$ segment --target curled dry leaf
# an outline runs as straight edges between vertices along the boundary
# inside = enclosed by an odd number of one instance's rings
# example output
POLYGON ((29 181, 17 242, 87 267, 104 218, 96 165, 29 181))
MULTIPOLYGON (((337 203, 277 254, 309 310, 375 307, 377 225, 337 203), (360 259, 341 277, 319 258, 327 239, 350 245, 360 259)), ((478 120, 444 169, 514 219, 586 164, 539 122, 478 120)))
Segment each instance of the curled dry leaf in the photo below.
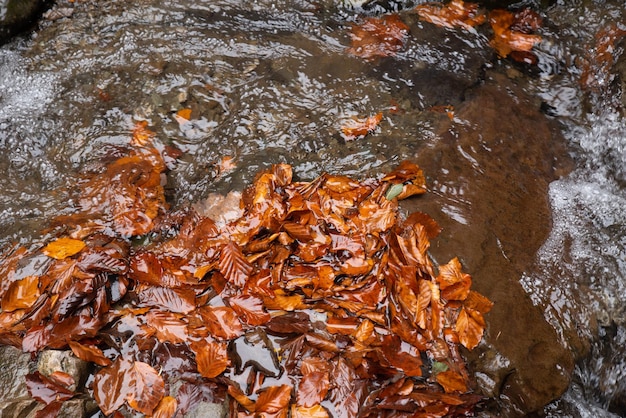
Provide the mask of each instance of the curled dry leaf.
POLYGON ((383 16, 379 18, 367 18, 361 24, 353 25, 350 35, 352 42, 352 46, 347 50, 351 54, 363 58, 367 60, 394 55, 402 49, 405 38, 409 31, 409 27, 405 24, 397 14, 392 14, 383 16))

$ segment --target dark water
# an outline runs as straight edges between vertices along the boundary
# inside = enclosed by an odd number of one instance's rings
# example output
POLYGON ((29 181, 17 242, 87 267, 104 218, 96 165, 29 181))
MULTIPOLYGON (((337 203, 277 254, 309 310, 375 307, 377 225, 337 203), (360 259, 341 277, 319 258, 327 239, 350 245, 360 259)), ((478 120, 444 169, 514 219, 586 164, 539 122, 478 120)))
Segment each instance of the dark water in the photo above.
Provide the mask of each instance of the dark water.
MULTIPOLYGON (((406 15, 422 38, 409 37, 403 50, 394 58, 370 63, 346 53, 351 24, 366 12, 357 6, 335 2, 149 1, 111 1, 59 4, 75 10, 70 18, 44 21, 33 34, 0 48, 0 170, 4 175, 0 196, 0 247, 18 240, 25 243, 41 240, 40 232, 55 215, 72 211, 72 184, 103 161, 124 153, 135 123, 146 120, 161 147, 172 146, 184 152, 168 175, 167 194, 173 207, 205 198, 209 193, 243 189, 259 170, 279 162, 291 163, 297 176, 308 180, 326 171, 358 177, 379 175, 400 162, 436 145, 439 117, 431 108, 462 102, 459 92, 478 82, 486 65, 508 76, 543 103, 549 114, 558 121, 575 158, 576 169, 550 185, 548 195, 553 214, 552 231, 536 256, 536 267, 522 275, 522 285, 535 304, 539 305, 566 347, 588 346, 591 354, 577 365, 571 387, 562 398, 545 408, 548 416, 597 417, 625 411, 626 356, 626 123, 610 87, 611 79, 595 93, 580 89, 581 61, 594 43, 594 34, 611 23, 623 24, 625 9, 621 1, 559 1, 545 12, 546 24, 540 31, 545 40, 537 47, 538 66, 530 68, 496 60, 488 46, 488 34, 479 31, 439 30, 406 15), (350 118, 369 116, 384 112, 380 127, 364 139, 347 142, 340 129, 350 118), (237 168, 219 176, 219 163, 223 156, 233 157, 237 168), (177 120, 176 111, 191 108, 190 121, 177 120)), ((434 184, 432 192, 454 196, 458 204, 441 209, 462 224, 471 218, 471 206, 462 204, 466 179, 460 178, 454 186, 434 184)), ((617 45, 612 55, 618 59, 623 50, 617 45)))

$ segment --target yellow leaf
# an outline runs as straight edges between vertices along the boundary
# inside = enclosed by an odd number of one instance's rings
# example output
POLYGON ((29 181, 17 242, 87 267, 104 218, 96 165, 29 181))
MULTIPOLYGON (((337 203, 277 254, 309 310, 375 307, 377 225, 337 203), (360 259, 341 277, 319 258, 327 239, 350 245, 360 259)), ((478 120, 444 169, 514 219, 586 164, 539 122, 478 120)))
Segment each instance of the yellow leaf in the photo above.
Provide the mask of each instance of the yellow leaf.
POLYGON ((74 255, 78 253, 85 247, 85 243, 83 241, 65 237, 56 240, 50 243, 43 249, 43 253, 49 257, 54 258, 60 260, 74 255))

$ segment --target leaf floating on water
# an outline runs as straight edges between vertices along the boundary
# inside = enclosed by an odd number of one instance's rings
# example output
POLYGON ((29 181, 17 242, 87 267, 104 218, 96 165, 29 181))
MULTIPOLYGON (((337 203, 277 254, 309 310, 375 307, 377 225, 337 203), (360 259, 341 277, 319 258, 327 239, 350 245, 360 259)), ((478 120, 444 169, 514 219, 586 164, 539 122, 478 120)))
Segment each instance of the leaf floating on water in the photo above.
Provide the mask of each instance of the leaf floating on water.
POLYGON ((396 13, 378 18, 367 18, 361 24, 353 25, 350 33, 352 44, 348 51, 351 54, 365 59, 370 60, 380 57, 392 56, 401 50, 404 45, 405 38, 409 31, 409 28, 396 13))
POLYGON ((426 3, 418 5, 415 9, 422 20, 426 21, 435 25, 449 28, 460 27, 468 29, 478 26, 484 23, 486 19, 485 14, 479 11, 479 5, 475 3, 465 2, 461 0, 453 0, 444 6, 440 3, 426 3))
POLYGON ((44 254, 52 258, 60 260, 65 258, 70 257, 78 253, 85 247, 85 243, 83 241, 65 237, 56 240, 50 243, 42 250, 44 254))
POLYGON ((383 116, 382 112, 380 112, 375 115, 368 117, 364 119, 349 119, 344 125, 341 129, 345 139, 348 141, 363 137, 369 133, 374 131, 378 125, 381 121, 383 116))
POLYGON ((494 33, 494 37, 491 41, 491 45, 496 51, 500 57, 504 58, 515 52, 529 52, 537 44, 542 40, 541 36, 528 33, 538 27, 540 20, 536 20, 531 23, 525 24, 525 21, 529 21, 528 14, 521 12, 515 14, 505 10, 496 9, 491 11, 489 15, 489 21, 494 33))

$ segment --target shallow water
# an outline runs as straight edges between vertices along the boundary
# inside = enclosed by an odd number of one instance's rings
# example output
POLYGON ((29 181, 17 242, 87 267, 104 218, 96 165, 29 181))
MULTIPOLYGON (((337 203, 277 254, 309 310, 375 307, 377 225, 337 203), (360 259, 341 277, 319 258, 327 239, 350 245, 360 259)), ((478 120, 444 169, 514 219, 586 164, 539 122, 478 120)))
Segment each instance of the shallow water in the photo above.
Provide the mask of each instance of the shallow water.
MULTIPOLYGON (((6 177, 0 195, 0 247, 17 240, 37 243, 42 229, 55 214, 72 212, 72 187, 82 173, 97 169, 100 162, 124 153, 135 123, 147 119, 160 147, 174 146, 184 153, 171 169, 166 188, 173 207, 205 198, 209 193, 243 189, 259 170, 279 161, 293 164, 295 175, 308 180, 326 171, 354 176, 379 175, 400 161, 437 145, 436 118, 429 108, 463 101, 458 92, 480 80, 483 60, 489 58, 488 37, 482 32, 437 31, 414 21, 424 39, 410 38, 398 57, 373 64, 346 54, 350 24, 358 19, 359 8, 298 1, 285 5, 267 1, 156 2, 146 1, 132 3, 112 1, 76 6, 73 18, 44 22, 32 37, 26 36, 0 48, 0 168, 6 177), (384 112, 383 123, 374 133, 358 141, 345 141, 340 128, 351 116, 365 117, 384 112), (225 154, 234 158, 238 168, 221 176, 218 163, 225 154), (176 117, 177 110, 191 108, 189 122, 176 117)), ((549 186, 549 198, 554 220, 551 233, 537 255, 536 268, 523 274, 522 285, 567 346, 582 352, 587 345, 592 353, 577 365, 571 390, 545 410, 548 416, 587 417, 626 413, 626 383, 626 214, 626 123, 612 101, 580 90, 578 61, 586 53, 595 33, 610 22, 623 22, 623 5, 618 1, 600 3, 576 1, 548 8, 543 43, 538 47, 539 67, 530 70, 492 60, 490 65, 511 77, 546 104, 551 115, 560 122, 577 164, 572 172, 549 186)), ((453 185, 433 179, 431 191, 450 200, 441 212, 460 223, 467 223, 473 209, 464 202, 465 178, 453 185)))

